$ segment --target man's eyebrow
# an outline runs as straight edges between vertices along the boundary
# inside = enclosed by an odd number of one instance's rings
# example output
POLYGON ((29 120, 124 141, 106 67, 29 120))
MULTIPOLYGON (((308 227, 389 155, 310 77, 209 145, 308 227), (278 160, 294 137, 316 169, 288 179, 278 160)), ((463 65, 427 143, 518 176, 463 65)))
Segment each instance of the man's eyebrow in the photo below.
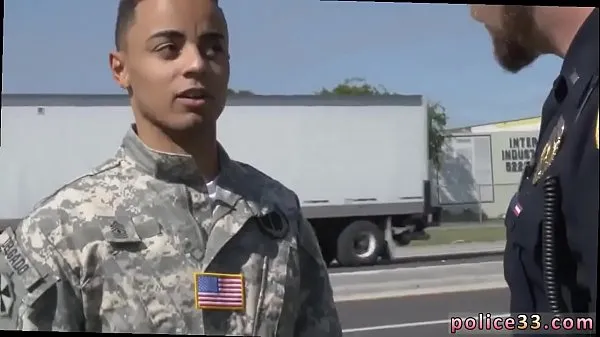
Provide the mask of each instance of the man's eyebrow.
POLYGON ((147 40, 151 40, 157 38, 172 38, 170 39, 177 38, 181 38, 185 36, 182 32, 172 29, 166 29, 168 30, 164 30, 153 33, 147 40))
MULTIPOLYGON (((173 39, 178 38, 182 38, 186 35, 178 30, 170 29, 163 30, 152 34, 148 39, 149 40, 160 38, 168 38, 173 39)), ((207 39, 205 38, 214 39, 225 39, 225 35, 219 32, 213 31, 212 32, 208 32, 201 34, 200 39, 207 39)))
POLYGON ((214 31, 210 31, 212 32, 208 32, 201 34, 199 38, 202 39, 207 39, 205 38, 212 39, 225 39, 225 38, 224 34, 214 31))

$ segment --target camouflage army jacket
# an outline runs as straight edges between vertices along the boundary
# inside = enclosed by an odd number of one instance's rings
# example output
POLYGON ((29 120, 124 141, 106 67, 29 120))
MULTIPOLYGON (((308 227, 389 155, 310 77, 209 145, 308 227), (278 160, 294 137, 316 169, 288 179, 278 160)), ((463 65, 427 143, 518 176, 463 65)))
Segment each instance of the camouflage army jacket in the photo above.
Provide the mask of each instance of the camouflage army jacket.
POLYGON ((114 158, 87 174, 66 185, 36 206, 34 210, 14 231, 9 228, 0 234, 0 271, 2 276, 3 306, 0 318, 0 329, 234 335, 329 337, 341 336, 341 329, 334 303, 330 281, 312 228, 302 216, 297 196, 281 184, 248 165, 231 160, 221 147, 220 152, 221 170, 216 182, 216 196, 211 199, 191 157, 155 152, 146 147, 131 128, 114 158))

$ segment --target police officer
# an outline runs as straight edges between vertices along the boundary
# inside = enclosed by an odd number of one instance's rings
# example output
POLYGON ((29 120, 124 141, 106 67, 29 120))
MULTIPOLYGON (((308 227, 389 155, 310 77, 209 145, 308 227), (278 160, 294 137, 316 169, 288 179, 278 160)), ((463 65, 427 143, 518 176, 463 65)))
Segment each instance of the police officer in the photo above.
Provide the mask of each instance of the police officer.
POLYGON ((113 77, 129 94, 135 123, 125 136, 115 156, 89 173, 69 183, 41 202, 15 230, 8 228, 0 234, 0 267, 2 294, 0 329, 164 333, 186 334, 321 337, 342 336, 326 268, 313 230, 301 213, 297 195, 251 166, 231 160, 216 139, 216 122, 225 105, 229 75, 228 33, 224 15, 214 0, 120 0, 116 31, 117 50, 109 56, 113 77))
MULTIPOLYGON (((505 277, 511 292, 511 313, 595 313, 597 300, 598 186, 598 75, 599 21, 597 8, 569 7, 506 6, 471 5, 471 15, 485 25, 492 38, 495 55, 500 65, 508 71, 516 73, 544 54, 554 54, 564 59, 560 73, 543 107, 536 159, 526 168, 517 192, 512 199, 506 213, 507 241, 504 261, 505 277)), ((534 330, 532 319, 526 323, 534 330)))

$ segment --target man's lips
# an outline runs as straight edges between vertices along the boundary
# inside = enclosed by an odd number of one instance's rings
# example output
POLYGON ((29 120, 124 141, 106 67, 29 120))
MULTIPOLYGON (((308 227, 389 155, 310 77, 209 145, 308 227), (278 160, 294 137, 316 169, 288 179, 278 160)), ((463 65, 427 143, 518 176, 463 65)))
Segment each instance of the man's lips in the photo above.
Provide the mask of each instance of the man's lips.
POLYGON ((201 88, 190 88, 180 92, 176 97, 178 102, 188 107, 192 108, 196 108, 206 104, 207 100, 211 99, 212 97, 205 89, 201 88))
POLYGON ((177 98, 194 99, 205 99, 205 100, 211 97, 213 97, 203 88, 190 88, 180 92, 177 94, 177 98))
POLYGON ((177 102, 189 108, 198 108, 206 104, 208 99, 204 98, 195 98, 177 97, 177 102))

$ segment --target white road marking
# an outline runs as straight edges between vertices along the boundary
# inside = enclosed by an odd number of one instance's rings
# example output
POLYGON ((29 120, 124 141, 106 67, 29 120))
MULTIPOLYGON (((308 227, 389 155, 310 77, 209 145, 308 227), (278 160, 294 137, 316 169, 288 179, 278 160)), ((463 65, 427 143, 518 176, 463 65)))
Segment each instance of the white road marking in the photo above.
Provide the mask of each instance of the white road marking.
POLYGON ((485 261, 487 262, 466 263, 454 264, 436 265, 430 266, 408 267, 402 267, 390 269, 383 269, 363 270, 343 272, 330 272, 330 277, 349 276, 372 275, 377 274, 396 273, 400 271, 430 270, 440 269, 445 268, 455 268, 463 266, 471 266, 478 265, 476 266, 495 265, 502 265, 502 261, 485 261))
MULTIPOLYGON (((509 287, 503 279, 502 281, 479 284, 471 284, 435 287, 418 289, 398 290, 392 290, 384 292, 374 293, 369 293, 346 295, 333 296, 336 303, 355 301, 359 301, 374 300, 390 298, 397 298, 411 296, 418 296, 440 294, 450 293, 471 292, 489 290, 504 289, 509 287)), ((334 287, 334 293, 337 291, 334 287)))
MULTIPOLYGON (((371 331, 386 330, 407 328, 436 325, 445 324, 449 324, 451 320, 447 319, 443 319, 441 320, 437 320, 414 322, 404 323, 384 325, 366 327, 343 329, 342 332, 348 334, 360 332, 371 331)), ((492 317, 506 317, 510 315, 507 313, 493 315, 492 317)))

